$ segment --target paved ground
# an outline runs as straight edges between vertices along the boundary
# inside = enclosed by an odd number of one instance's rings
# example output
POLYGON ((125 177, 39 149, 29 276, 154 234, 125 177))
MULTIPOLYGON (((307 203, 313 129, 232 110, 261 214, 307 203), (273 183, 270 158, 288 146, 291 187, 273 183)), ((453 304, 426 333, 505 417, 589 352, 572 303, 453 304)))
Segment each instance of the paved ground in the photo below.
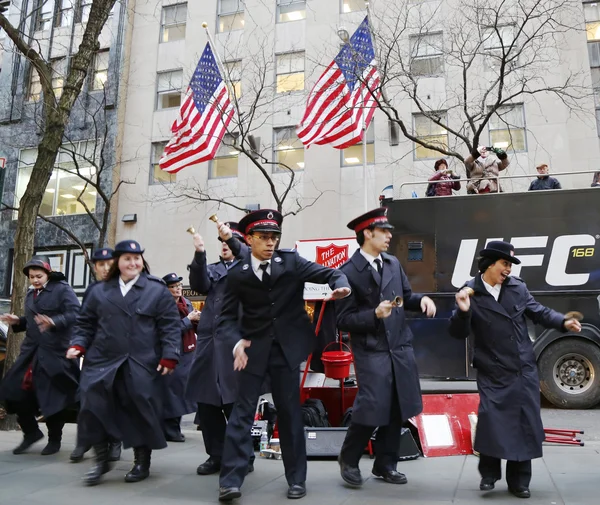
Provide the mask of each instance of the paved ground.
MULTIPOLYGON (((125 484, 122 477, 130 467, 133 452, 125 451, 122 459, 101 485, 90 489, 81 485, 80 478, 90 464, 89 454, 83 463, 69 464, 68 457, 75 439, 75 426, 67 425, 63 449, 58 455, 43 457, 39 453, 44 444, 38 443, 30 454, 13 457, 11 450, 22 438, 18 432, 0 432, 0 504, 39 505, 107 505, 200 504, 217 502, 218 476, 199 477, 195 473, 196 466, 205 459, 201 433, 195 430, 189 415, 183 424, 187 442, 179 444, 170 444, 169 448, 154 454, 151 477, 142 483, 125 484)), ((477 458, 472 456, 421 459, 399 463, 399 469, 408 475, 408 485, 396 486, 384 483, 375 478, 369 478, 361 490, 347 489, 341 481, 337 464, 331 460, 309 460, 308 496, 299 503, 317 503, 321 505, 347 505, 395 503, 428 505, 489 503, 494 505, 515 504, 521 501, 508 493, 504 483, 498 483, 496 491, 483 493, 478 490, 477 458)), ((585 428, 585 447, 546 446, 544 458, 534 461, 531 499, 524 503, 556 505, 597 505, 600 501, 600 410, 582 411, 563 411, 545 408, 543 412, 545 426, 585 428)), ((285 499, 286 486, 281 461, 257 458, 255 472, 246 479, 240 505, 270 505, 289 502, 285 499)), ((364 477, 370 474, 371 462, 366 456, 361 464, 364 477)))

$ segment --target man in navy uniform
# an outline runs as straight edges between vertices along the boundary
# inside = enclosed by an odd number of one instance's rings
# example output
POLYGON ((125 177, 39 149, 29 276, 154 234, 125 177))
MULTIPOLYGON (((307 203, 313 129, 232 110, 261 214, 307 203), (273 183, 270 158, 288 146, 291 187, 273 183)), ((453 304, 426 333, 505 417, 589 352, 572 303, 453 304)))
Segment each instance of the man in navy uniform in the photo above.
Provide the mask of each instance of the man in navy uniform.
POLYGON ((303 292, 305 282, 328 283, 333 290, 331 298, 336 299, 350 295, 350 290, 346 277, 341 272, 318 265, 300 257, 296 251, 275 250, 281 234, 282 215, 274 210, 264 209, 247 214, 239 223, 240 230, 246 235, 252 253, 229 269, 227 280, 227 290, 218 330, 240 336, 234 348, 234 368, 241 371, 239 379, 239 392, 227 427, 223 457, 221 464, 219 500, 228 501, 241 496, 240 488, 246 474, 249 453, 252 447, 251 430, 261 387, 266 376, 270 375, 273 398, 277 411, 282 454, 288 488, 288 499, 302 498, 306 493, 306 450, 300 401, 299 366, 307 357, 314 345, 315 336, 309 317, 304 308, 303 292), (240 302, 242 306, 240 326, 238 322, 240 302))
POLYGON ((402 423, 423 411, 418 371, 412 344, 413 336, 407 324, 405 310, 420 311, 433 318, 437 308, 429 297, 413 293, 408 280, 397 258, 387 253, 393 229, 387 218, 387 209, 382 206, 351 221, 347 227, 355 232, 360 247, 340 269, 347 276, 353 291, 352 296, 336 302, 337 323, 339 330, 350 332, 359 392, 354 403, 351 421, 339 458, 342 479, 351 486, 360 487, 363 482, 359 467, 359 461, 374 431, 378 427, 375 449, 376 457, 371 473, 391 484, 403 484, 407 482, 405 475, 396 471, 402 423))
MULTIPOLYGON (((237 256, 249 254, 243 234, 239 231, 237 222, 228 222, 223 224, 219 222, 219 240, 221 244, 221 255, 218 262, 208 265, 204 241, 197 232, 193 237, 195 252, 194 259, 189 268, 190 289, 207 296, 197 330, 197 346, 186 390, 186 398, 198 405, 196 423, 200 426, 208 459, 197 467, 197 475, 208 475, 220 472, 227 421, 231 415, 234 401, 237 395, 238 372, 233 370, 233 358, 231 350, 237 341, 236 335, 217 331, 217 324, 222 308, 225 293, 228 270, 239 261, 237 256)), ((253 469, 252 461, 249 465, 249 472, 253 469)), ((254 454, 251 450, 251 462, 254 458, 254 454)))

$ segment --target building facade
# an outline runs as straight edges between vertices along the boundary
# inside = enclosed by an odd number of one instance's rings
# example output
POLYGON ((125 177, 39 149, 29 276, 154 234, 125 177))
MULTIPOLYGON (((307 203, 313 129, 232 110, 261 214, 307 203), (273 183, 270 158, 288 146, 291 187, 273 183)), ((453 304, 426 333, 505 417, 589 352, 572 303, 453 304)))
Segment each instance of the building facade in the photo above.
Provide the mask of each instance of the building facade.
MULTIPOLYGON (((102 223, 103 204, 98 195, 99 189, 110 195, 116 161, 115 150, 118 128, 117 114, 126 4, 118 2, 101 34, 99 47, 80 96, 72 112, 57 161, 40 209, 40 215, 56 224, 38 218, 35 239, 35 252, 49 255, 54 269, 64 272, 77 293, 82 294, 90 281, 90 272, 81 249, 61 228, 68 230, 82 242, 89 251, 98 246, 99 231, 89 214, 102 223), (85 181, 93 181, 98 187, 85 181)), ((41 89, 39 75, 16 49, 3 31, 0 35, 0 45, 3 49, 0 79, 0 154, 5 164, 2 175, 2 202, 7 207, 17 208, 28 182, 43 130, 40 107, 41 89)), ((13 26, 19 27, 25 39, 30 41, 53 69, 52 85, 56 96, 60 96, 71 60, 79 45, 92 4, 90 0, 12 0, 6 15, 13 26)), ((5 210, 0 213, 0 295, 8 296, 11 290, 13 242, 18 216, 17 211, 5 210)))

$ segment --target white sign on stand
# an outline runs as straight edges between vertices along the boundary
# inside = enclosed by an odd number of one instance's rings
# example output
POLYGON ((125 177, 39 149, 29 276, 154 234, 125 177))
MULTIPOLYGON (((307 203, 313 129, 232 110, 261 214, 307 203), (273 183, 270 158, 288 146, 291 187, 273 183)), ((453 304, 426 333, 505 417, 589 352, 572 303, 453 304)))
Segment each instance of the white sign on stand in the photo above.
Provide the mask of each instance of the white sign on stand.
MULTIPOLYGON (((306 259, 331 268, 338 268, 350 258, 359 247, 355 237, 349 238, 329 238, 309 240, 300 240, 296 242, 296 249, 301 256, 306 259)), ((306 283, 304 290, 304 300, 321 300, 327 297, 331 292, 330 287, 326 284, 323 285, 310 283, 306 283)))

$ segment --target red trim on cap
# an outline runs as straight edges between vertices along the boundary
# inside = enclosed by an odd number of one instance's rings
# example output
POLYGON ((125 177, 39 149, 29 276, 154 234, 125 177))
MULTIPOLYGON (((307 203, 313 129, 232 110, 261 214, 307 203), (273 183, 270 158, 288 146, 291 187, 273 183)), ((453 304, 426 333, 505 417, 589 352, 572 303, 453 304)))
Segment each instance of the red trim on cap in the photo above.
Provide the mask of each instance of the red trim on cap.
POLYGON ((354 231, 358 233, 359 232, 367 228, 371 225, 377 223, 388 223, 388 220, 386 216, 376 216, 378 217, 371 218, 365 221, 364 221, 355 227, 354 231))
POLYGON ((49 263, 43 262, 42 263, 43 267, 47 270, 51 272, 52 270, 51 265, 49 263))
POLYGON ((260 220, 249 224, 246 228, 245 233, 248 234, 254 228, 261 225, 271 225, 276 227, 279 228, 277 221, 273 220, 260 220))

